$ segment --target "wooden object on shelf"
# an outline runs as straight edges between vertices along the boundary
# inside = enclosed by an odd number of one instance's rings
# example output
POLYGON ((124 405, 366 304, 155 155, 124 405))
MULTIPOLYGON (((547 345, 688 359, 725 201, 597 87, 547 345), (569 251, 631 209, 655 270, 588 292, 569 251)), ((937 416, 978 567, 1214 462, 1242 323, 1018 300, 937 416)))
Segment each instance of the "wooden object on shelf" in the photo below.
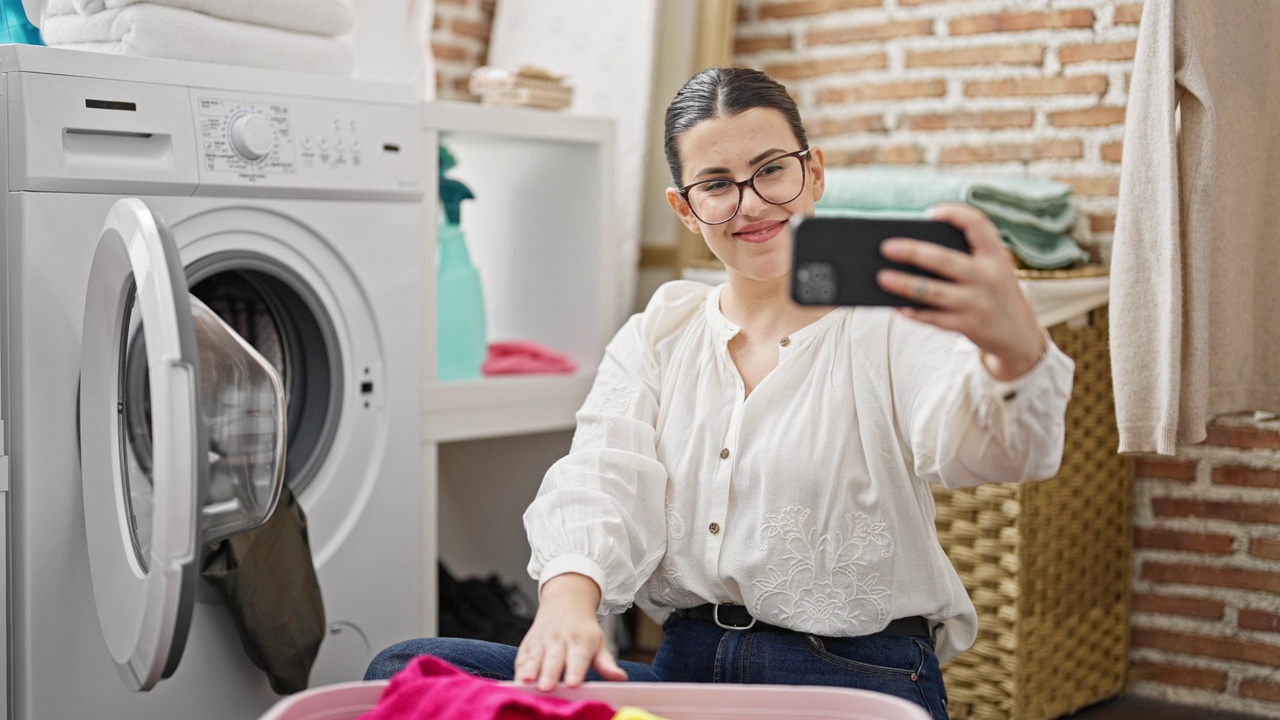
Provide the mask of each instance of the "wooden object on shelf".
MULTIPOLYGON (((1049 720, 1123 693, 1127 688, 1132 559, 1132 460, 1119 454, 1110 369, 1106 307, 1092 311, 1088 325, 1061 324, 1049 329, 1056 344, 1076 362, 1075 382, 1066 420, 1066 443, 1061 470, 1054 479, 1017 485, 989 485, 957 491, 934 487, 939 539, 969 592, 980 617, 976 645, 943 666, 951 718, 1049 720)), ((1087 268, 1076 271, 1036 271, 1035 278, 1076 276, 1094 271, 1087 268)))

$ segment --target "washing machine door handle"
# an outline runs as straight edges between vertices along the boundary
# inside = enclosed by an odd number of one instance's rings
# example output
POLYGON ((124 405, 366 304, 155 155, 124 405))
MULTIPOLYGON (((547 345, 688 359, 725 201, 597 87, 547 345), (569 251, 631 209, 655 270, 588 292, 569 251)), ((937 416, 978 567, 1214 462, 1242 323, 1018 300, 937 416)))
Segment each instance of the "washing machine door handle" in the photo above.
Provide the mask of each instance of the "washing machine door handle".
POLYGON ((106 216, 91 267, 83 320, 79 425, 82 489, 91 574, 100 623, 109 652, 126 686, 135 691, 147 690, 174 672, 182 655, 192 615, 200 559, 201 509, 208 485, 208 435, 201 418, 198 353, 186 278, 171 232, 143 201, 129 197, 115 202, 106 216), (130 367, 145 367, 147 374, 131 373, 130 367))

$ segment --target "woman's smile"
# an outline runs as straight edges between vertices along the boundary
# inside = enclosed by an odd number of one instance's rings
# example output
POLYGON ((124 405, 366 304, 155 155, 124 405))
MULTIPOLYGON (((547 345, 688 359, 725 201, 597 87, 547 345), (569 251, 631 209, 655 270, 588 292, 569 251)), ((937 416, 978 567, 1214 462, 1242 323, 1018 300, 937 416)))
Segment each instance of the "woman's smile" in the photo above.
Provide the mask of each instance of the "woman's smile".
POLYGON ((777 236, 786 226, 786 221, 769 220, 752 223, 733 233, 734 237, 745 242, 758 244, 766 242, 777 236))

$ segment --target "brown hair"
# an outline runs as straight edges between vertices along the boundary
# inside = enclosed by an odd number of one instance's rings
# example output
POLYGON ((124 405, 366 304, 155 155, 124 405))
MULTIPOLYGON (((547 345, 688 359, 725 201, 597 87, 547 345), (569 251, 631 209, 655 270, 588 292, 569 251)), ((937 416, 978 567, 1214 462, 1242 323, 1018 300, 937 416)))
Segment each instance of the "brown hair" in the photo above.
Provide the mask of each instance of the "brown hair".
POLYGON ((704 120, 732 116, 757 107, 766 107, 778 110, 787 120, 795 137, 802 149, 808 149, 806 133, 796 104, 784 87, 761 71, 747 68, 708 68, 696 74, 676 93, 665 113, 664 149, 674 183, 680 187, 682 168, 676 145, 677 137, 704 120))

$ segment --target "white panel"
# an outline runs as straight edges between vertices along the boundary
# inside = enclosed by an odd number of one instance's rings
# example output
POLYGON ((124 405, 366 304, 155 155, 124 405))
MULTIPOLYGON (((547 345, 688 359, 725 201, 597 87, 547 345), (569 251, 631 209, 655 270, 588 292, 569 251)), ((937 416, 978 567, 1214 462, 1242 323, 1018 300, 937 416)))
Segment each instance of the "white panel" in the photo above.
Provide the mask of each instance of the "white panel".
POLYGON ((658 0, 629 0, 625 2, 600 2, 596 0, 541 0, 537 2, 500 2, 495 12, 489 52, 489 65, 511 69, 523 65, 541 66, 566 77, 575 90, 571 112, 612 117, 618 122, 616 199, 618 223, 621 230, 620 276, 624 279, 615 302, 628 311, 633 307, 634 279, 638 256, 643 185, 648 147, 651 93, 658 12, 658 0))

